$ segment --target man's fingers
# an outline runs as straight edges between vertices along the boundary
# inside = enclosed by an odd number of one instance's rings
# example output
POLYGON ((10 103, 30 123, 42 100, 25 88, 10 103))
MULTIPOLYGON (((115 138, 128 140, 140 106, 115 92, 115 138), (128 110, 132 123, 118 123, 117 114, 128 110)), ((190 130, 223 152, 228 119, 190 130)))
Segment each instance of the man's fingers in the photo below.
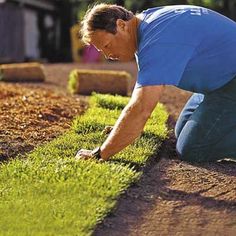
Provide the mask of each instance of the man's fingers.
POLYGON ((91 158, 92 157, 91 150, 81 149, 77 152, 77 153, 75 157, 75 159, 79 159, 77 160, 81 159, 86 160, 91 158))
POLYGON ((86 160, 92 157, 87 155, 81 154, 77 154, 75 157, 75 159, 79 160, 80 159, 86 160))
POLYGON ((80 155, 76 155, 75 159, 80 160, 86 160, 90 158, 88 156, 80 155))

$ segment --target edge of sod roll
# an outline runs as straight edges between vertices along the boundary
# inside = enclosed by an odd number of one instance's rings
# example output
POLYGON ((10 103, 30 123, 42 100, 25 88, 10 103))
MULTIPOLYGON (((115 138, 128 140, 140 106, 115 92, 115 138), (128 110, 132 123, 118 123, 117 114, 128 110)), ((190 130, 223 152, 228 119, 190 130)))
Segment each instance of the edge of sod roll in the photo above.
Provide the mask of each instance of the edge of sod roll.
POLYGON ((4 76, 2 71, 0 67, 0 81, 3 81, 4 76))
POLYGON ((45 74, 43 65, 39 63, 35 62, 31 63, 20 63, 4 64, 0 65, 0 80, 6 82, 41 82, 45 81, 45 74))
POLYGON ((129 84, 132 80, 132 76, 128 72, 124 71, 106 70, 92 70, 80 69, 76 69, 71 71, 69 75, 68 86, 68 91, 73 94, 78 94, 89 95, 95 92, 104 94, 108 93, 113 95, 117 94, 126 96, 130 94, 129 88, 129 84))

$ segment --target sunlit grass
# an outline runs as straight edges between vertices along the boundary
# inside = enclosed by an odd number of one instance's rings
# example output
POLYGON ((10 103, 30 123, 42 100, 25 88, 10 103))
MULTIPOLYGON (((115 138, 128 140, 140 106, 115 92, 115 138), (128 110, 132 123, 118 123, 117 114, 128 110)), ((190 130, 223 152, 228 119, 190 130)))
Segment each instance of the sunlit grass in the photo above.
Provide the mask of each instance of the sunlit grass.
POLYGON ((120 113, 122 109, 128 101, 128 98, 117 96, 113 96, 94 94, 90 100, 91 106, 84 115, 76 118, 73 122, 71 130, 58 138, 38 148, 28 155, 24 159, 20 158, 13 160, 0 166, 0 210, 1 214, 0 229, 0 235, 90 235, 97 223, 101 221, 114 207, 120 194, 126 190, 132 182, 137 181, 142 172, 135 167, 144 165, 150 156, 155 152, 167 135, 167 130, 166 126, 167 114, 162 105, 158 105, 151 118, 145 127, 145 131, 141 137, 133 144, 107 162, 102 163, 94 160, 81 161, 76 161, 74 157, 78 149, 83 148, 91 149, 101 144, 107 138, 100 133, 106 125, 113 125, 120 113))

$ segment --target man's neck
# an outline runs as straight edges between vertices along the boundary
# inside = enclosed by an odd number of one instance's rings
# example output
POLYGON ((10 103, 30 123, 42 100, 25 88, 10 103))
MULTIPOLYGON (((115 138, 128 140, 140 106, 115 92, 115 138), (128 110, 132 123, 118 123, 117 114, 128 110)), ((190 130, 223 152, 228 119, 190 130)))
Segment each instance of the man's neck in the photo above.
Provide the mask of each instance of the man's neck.
POLYGON ((130 21, 130 33, 133 41, 134 41, 135 48, 137 51, 138 45, 138 27, 141 22, 141 20, 136 16, 134 16, 130 21))

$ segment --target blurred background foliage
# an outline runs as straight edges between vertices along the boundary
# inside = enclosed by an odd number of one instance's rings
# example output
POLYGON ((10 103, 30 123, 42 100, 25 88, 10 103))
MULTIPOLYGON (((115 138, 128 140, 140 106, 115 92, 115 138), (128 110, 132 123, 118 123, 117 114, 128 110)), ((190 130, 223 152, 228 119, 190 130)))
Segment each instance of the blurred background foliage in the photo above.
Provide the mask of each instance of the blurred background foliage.
POLYGON ((79 20, 81 20, 85 13, 89 5, 92 5, 97 2, 98 3, 103 2, 116 4, 124 6, 130 10, 135 13, 140 12, 145 9, 157 6, 170 5, 186 4, 202 6, 215 10, 235 20, 236 20, 236 0, 137 0, 102 0, 96 0, 98 1, 90 0, 69 0, 70 2, 73 6, 75 17, 79 20))
MULTIPOLYGON (((77 22, 80 22, 85 14, 88 8, 96 3, 110 3, 120 5, 125 7, 130 10, 134 13, 139 13, 146 9, 154 7, 169 5, 196 5, 206 7, 216 11, 236 21, 236 0, 95 0, 97 1, 91 0, 69 0, 72 5, 73 13, 74 20, 77 20, 77 22)), ((82 51, 78 54, 77 49, 73 51, 74 58, 77 58, 77 54, 78 56, 83 54, 83 47, 82 51)), ((73 60, 79 61, 80 56, 76 59, 73 60)), ((81 46, 79 44, 78 48, 81 46)))
MULTIPOLYGON (((149 8, 167 5, 189 4, 203 6, 214 10, 236 21, 236 0, 95 0, 20 0, 0 0, 0 35, 4 35, 0 40, 0 63, 31 61, 60 62, 88 62, 87 59, 91 60, 92 51, 95 55, 94 49, 86 48, 78 38, 79 26, 77 23, 81 21, 89 6, 100 2, 116 4, 123 6, 130 10, 134 13, 138 13, 149 8)), ((93 58, 100 61, 100 55, 93 58)))

